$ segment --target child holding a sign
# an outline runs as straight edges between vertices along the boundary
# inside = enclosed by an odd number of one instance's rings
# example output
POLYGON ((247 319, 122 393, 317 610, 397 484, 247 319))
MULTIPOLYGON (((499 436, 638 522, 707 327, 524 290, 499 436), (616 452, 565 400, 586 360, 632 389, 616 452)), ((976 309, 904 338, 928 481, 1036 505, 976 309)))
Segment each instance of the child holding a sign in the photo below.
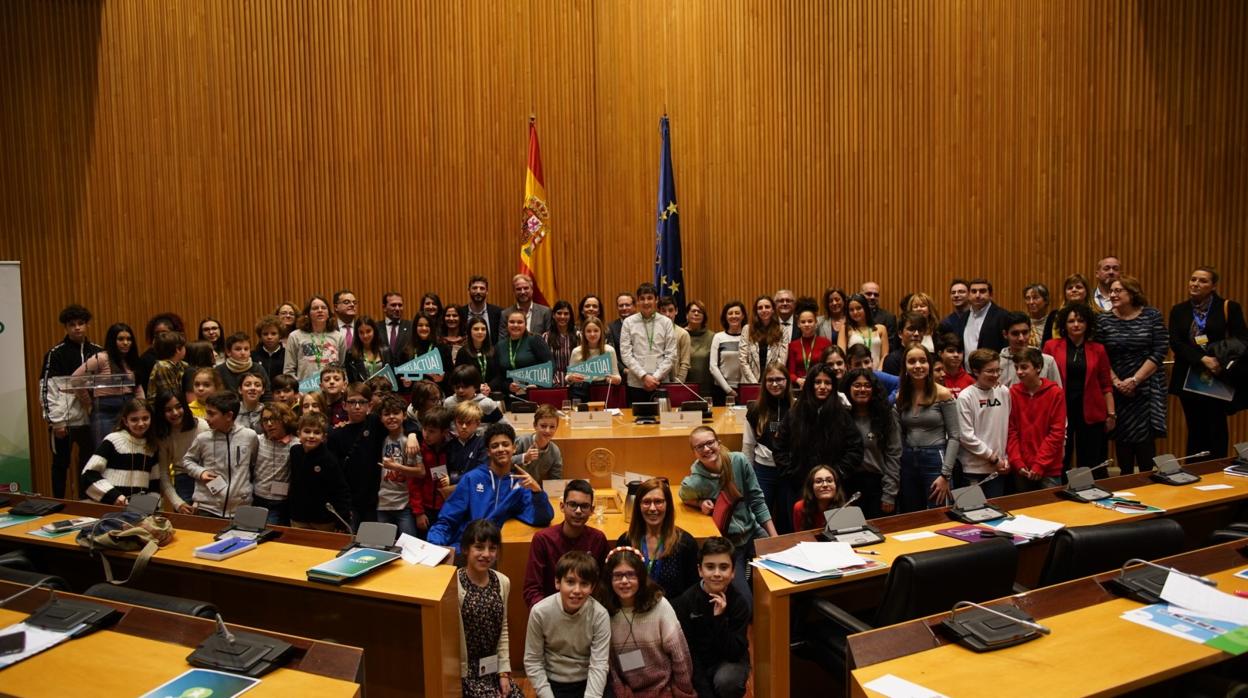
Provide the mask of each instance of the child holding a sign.
POLYGON ((588 402, 589 394, 589 386, 594 383, 604 383, 614 386, 619 385, 621 381, 618 368, 618 359, 613 346, 606 341, 606 333, 602 322, 597 316, 589 316, 582 323, 580 344, 572 350, 566 380, 569 386, 570 397, 588 402), (602 357, 597 363, 592 360, 602 357))

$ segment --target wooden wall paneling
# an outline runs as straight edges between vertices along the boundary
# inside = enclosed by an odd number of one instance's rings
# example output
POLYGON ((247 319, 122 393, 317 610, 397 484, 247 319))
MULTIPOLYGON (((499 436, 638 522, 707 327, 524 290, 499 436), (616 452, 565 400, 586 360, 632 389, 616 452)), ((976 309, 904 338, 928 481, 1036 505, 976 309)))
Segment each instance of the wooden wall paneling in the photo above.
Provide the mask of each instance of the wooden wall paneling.
MULTIPOLYGON (((393 2, 89 2, 18 0, 0 8, 0 256, 24 261, 34 461, 46 468, 34 378, 44 351, 61 336, 54 316, 66 302, 85 300, 97 313, 95 337, 120 318, 139 329, 155 311, 176 310, 191 324, 211 313, 230 331, 248 329, 279 302, 351 286, 368 314, 377 315, 382 290, 401 289, 412 313, 427 289, 462 303, 467 275, 480 272, 493 279, 492 299, 506 306, 516 258, 529 112, 538 117, 561 295, 573 301, 593 290, 612 306, 615 294, 652 275, 659 115, 670 114, 688 293, 712 306, 789 286, 802 295, 877 279, 890 309, 906 289, 927 289, 947 313, 946 284, 951 275, 990 275, 1003 305, 1019 307, 1021 286, 1040 279, 1058 293, 1062 278, 1113 249, 1163 311, 1182 297, 1190 268, 1211 259, 1223 267, 1227 295, 1248 298, 1248 133, 1241 125, 1248 102, 1248 7, 1232 0, 1201 2, 1005 3, 847 2, 617 2, 502 0, 479 3, 393 2)), ((1173 405, 1170 448, 1181 450, 1181 416, 1173 405)), ((1248 419, 1237 416, 1233 428, 1244 438, 1248 419)))

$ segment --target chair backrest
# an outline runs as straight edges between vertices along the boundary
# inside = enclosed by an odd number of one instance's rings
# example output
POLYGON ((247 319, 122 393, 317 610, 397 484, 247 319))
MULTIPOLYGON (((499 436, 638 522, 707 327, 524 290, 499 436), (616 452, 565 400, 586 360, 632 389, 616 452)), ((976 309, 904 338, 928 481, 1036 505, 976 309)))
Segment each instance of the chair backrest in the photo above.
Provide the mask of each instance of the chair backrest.
POLYGON ((107 583, 98 583, 87 589, 83 595, 122 602, 128 604, 202 618, 215 618, 218 610, 212 603, 155 593, 107 583))
POLYGON ((535 403, 549 405, 557 409, 561 408, 564 401, 569 399, 569 390, 564 386, 563 388, 530 388, 525 395, 525 399, 535 403))
POLYGON ((602 384, 595 384, 590 386, 589 391, 589 401, 600 402, 605 402, 605 407, 622 409, 627 407, 627 390, 624 384, 613 386, 602 384))
POLYGON ((693 401, 702 399, 696 387, 674 383, 661 384, 661 389, 666 391, 669 401, 669 405, 673 408, 679 408, 681 404, 687 401, 693 401))
POLYGON ((1142 521, 1133 521, 1095 526, 1070 527, 1059 530, 1051 541, 1046 561, 1040 576, 1039 586, 1047 586, 1119 568, 1128 560, 1134 558, 1152 560, 1183 552, 1185 540, 1183 527, 1173 519, 1159 518, 1142 521))
POLYGON ((1012 594, 1018 563, 1018 553, 1013 543, 1002 539, 985 541, 901 556, 896 559, 888 577, 882 602, 877 611, 874 626, 881 627, 932 614, 949 611, 956 602, 963 600, 982 602, 1012 594))
POLYGON ((61 577, 14 566, 0 566, 0 580, 28 586, 32 586, 43 582, 45 586, 61 591, 71 591, 68 583, 61 577))
POLYGON ((744 405, 753 400, 758 400, 761 393, 760 383, 743 383, 738 385, 736 390, 737 394, 736 400, 736 404, 740 405, 744 405))

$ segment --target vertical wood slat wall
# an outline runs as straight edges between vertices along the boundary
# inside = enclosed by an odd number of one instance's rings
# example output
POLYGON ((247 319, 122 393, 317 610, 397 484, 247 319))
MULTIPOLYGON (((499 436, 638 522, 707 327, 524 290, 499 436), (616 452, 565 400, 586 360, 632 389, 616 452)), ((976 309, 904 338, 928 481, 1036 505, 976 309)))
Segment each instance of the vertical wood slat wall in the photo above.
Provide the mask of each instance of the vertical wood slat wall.
MULTIPOLYGON (((560 289, 567 298, 632 288, 652 272, 659 115, 670 113, 688 291, 713 305, 789 285, 803 295, 878 279, 891 308, 905 290, 925 289, 940 299, 951 276, 989 275, 1003 304, 1018 308, 1021 286, 1037 279, 1053 286, 1113 250, 1163 309, 1181 298, 1192 266, 1211 261, 1223 268, 1231 297, 1247 298, 1245 239, 1248 235, 1248 47, 1248 4, 1228 1, 921 2, 513 0, 446 2, 13 0, 0 5, 0 258, 22 260, 34 452, 40 476, 47 461, 33 382, 43 351, 60 337, 54 315, 65 302, 84 301, 96 312, 96 338, 116 319, 140 327, 155 311, 174 310, 192 322, 211 313, 233 332, 282 301, 351 286, 375 316, 383 289, 403 290, 411 311, 425 290, 460 303, 469 273, 494 279, 494 299, 505 305, 516 256, 529 113, 538 115, 560 289)), ((1243 417, 1235 419, 1236 439, 1248 438, 1243 417)))

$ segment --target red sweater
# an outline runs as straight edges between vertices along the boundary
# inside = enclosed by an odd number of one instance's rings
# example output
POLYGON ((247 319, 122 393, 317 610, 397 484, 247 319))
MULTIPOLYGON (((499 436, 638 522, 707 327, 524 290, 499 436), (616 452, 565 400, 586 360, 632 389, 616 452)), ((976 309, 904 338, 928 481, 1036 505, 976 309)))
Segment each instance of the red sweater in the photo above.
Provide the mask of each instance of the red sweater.
POLYGON ((960 366, 956 374, 947 372, 944 380, 944 384, 953 394, 955 399, 961 391, 975 383, 975 378, 972 376, 960 366))
POLYGON ((555 571, 559 558, 565 553, 573 551, 587 552, 601 567, 608 550, 605 535, 600 530, 587 526, 582 534, 574 540, 564 536, 561 522, 539 531, 533 535, 524 578, 523 597, 529 608, 555 592, 555 571))
POLYGON ((1007 457, 1015 473, 1024 468, 1048 477, 1060 477, 1063 470, 1063 460, 1066 431, 1066 410, 1064 394, 1061 387, 1049 380, 1042 378, 1040 386, 1034 394, 1030 394, 1021 382, 1010 387, 1011 402, 1007 443, 1007 457))
POLYGON ((436 481, 431 472, 431 467, 447 465, 447 455, 444 441, 440 448, 435 449, 422 442, 421 447, 422 462, 426 470, 426 475, 422 478, 407 476, 407 482, 411 509, 414 515, 432 514, 440 510, 444 502, 440 489, 436 485, 436 481))
POLYGON ((789 342, 786 366, 790 376, 790 380, 796 382, 798 378, 804 378, 807 371, 806 359, 808 358, 811 366, 819 362, 823 350, 831 345, 831 341, 827 338, 817 334, 815 337, 809 340, 799 338, 789 342))

